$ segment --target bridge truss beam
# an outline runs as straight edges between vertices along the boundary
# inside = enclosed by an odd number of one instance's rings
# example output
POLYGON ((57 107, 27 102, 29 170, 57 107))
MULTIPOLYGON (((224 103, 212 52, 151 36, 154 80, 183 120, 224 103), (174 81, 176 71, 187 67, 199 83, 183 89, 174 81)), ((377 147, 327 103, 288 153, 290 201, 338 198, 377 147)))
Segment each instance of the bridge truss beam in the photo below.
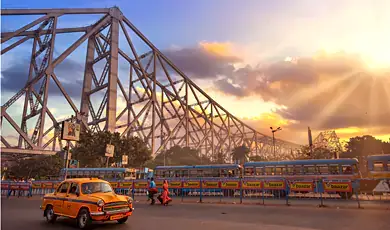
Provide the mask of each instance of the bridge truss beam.
MULTIPOLYGON (((199 149, 203 155, 213 158, 219 151, 230 152, 234 147, 245 145, 251 149, 251 155, 260 155, 270 159, 273 155, 273 145, 272 138, 256 131, 230 113, 209 96, 179 69, 138 30, 121 12, 117 7, 106 9, 44 9, 28 10, 22 9, 2 10, 2 15, 30 15, 34 14, 43 16, 15 31, 1 33, 2 55, 29 40, 33 41, 28 78, 25 86, 1 106, 1 122, 5 118, 18 134, 19 142, 13 147, 4 135, 0 138, 4 149, 8 152, 16 147, 24 153, 46 150, 55 151, 61 149, 63 144, 60 139, 60 121, 53 114, 47 103, 50 96, 48 92, 50 80, 54 82, 73 111, 73 115, 82 123, 85 128, 97 132, 105 130, 118 132, 123 136, 136 135, 146 140, 154 155, 175 145, 185 146, 199 149), (61 79, 55 75, 55 68, 62 62, 85 41, 87 45, 84 76, 79 108, 61 84, 61 79), (56 28, 59 18, 68 14, 102 14, 101 18, 91 26, 74 28, 56 28), (57 34, 83 32, 83 35, 56 58, 52 57, 57 34), (23 96, 24 102, 21 122, 17 123, 7 109, 23 96), (125 60, 128 67, 127 78, 118 78, 119 66, 118 58, 125 60), (31 135, 27 130, 27 120, 38 117, 31 135), (139 39, 147 49, 137 49, 133 39, 139 39), (105 95, 97 102, 92 100, 93 95, 105 95), (98 65, 104 63, 102 74, 97 73, 98 65), (19 40, 5 47, 6 42, 19 37, 19 40), (119 105, 120 101, 124 102, 124 106, 119 105), (39 90, 35 89, 39 83, 39 90), (119 39, 123 39, 120 44, 119 39)), ((275 143, 277 157, 287 156, 301 146, 277 139, 275 143)))

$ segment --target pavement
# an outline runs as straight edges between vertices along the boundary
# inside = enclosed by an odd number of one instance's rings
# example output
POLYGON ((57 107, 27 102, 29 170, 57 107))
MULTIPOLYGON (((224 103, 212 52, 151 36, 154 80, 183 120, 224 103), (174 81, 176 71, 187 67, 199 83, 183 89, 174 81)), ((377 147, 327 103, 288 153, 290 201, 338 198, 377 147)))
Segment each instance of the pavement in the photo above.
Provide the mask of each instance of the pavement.
MULTIPOLYGON (((158 229, 181 230, 196 230, 200 229, 205 230, 236 230, 242 228, 248 229, 271 230, 328 230, 339 229, 364 230, 369 229, 382 230, 386 230, 390 229, 390 210, 358 209, 343 209, 287 206, 270 206, 250 205, 228 204, 221 205, 215 204, 180 203, 180 201, 174 199, 172 205, 166 207, 159 205, 150 206, 146 202, 142 201, 135 203, 135 211, 126 224, 120 225, 113 222, 99 223, 95 223, 93 229, 113 229, 144 230, 158 229)), ((14 198, 6 199, 1 198, 1 230, 23 229, 34 230, 57 229, 76 229, 75 221, 65 218, 61 218, 54 224, 50 224, 46 223, 39 208, 40 203, 39 199, 14 198)))

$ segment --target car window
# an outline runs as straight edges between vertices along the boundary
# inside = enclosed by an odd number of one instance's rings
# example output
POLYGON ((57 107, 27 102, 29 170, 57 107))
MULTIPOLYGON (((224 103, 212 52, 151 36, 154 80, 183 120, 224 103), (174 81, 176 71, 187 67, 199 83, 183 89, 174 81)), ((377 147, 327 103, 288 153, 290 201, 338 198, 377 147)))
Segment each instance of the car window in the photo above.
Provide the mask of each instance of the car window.
POLYGON ((59 193, 67 193, 69 183, 65 182, 66 183, 62 183, 59 187, 57 191, 59 193))
POLYGON ((72 183, 70 187, 69 194, 75 194, 79 191, 79 187, 77 183, 72 183))

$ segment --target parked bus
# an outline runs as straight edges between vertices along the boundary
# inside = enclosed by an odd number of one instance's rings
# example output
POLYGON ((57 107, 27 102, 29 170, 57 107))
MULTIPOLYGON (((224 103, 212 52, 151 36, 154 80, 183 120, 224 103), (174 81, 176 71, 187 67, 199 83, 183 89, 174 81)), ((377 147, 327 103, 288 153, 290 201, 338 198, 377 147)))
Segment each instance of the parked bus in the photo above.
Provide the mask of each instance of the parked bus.
POLYGON ((216 165, 206 165, 184 166, 157 166, 154 171, 155 177, 158 178, 170 179, 173 178, 213 178, 240 177, 241 171, 241 166, 237 164, 220 164, 216 165))
MULTIPOLYGON (((314 180, 322 179, 343 180, 352 180, 361 178, 361 174, 358 168, 359 163, 357 159, 313 159, 309 160, 282 161, 272 162, 248 162, 244 164, 244 178, 253 177, 266 179, 269 178, 282 178, 298 180, 303 180, 307 179, 314 180)), ((323 192, 322 184, 318 183, 316 187, 318 188, 320 192, 323 192)), ((343 197, 347 196, 351 198, 352 193, 345 194, 345 193, 338 194, 343 197)), ((354 187, 358 186, 357 182, 354 187)))
MULTIPOLYGON (((200 179, 198 178, 207 179, 238 178, 240 178, 242 174, 242 170, 240 165, 236 164, 220 164, 216 165, 206 165, 184 166, 157 166, 154 171, 154 177, 157 179, 200 179)), ((187 189, 178 189, 176 193, 179 195, 183 194, 185 195, 189 194, 190 191, 195 192, 200 192, 200 189, 187 189)), ((202 192, 207 192, 211 191, 216 192, 221 192, 221 189, 202 189, 202 192)), ((227 195, 233 193, 233 191, 224 191, 224 194, 227 195)))
POLYGON ((369 174, 369 178, 381 179, 390 178, 390 154, 383 154, 381 155, 371 155, 367 157, 367 166, 369 174))
MULTIPOLYGON (((92 177, 96 177, 111 181, 114 180, 131 180, 136 179, 136 170, 133 168, 68 168, 67 171, 67 178, 75 178, 92 177)), ((64 179, 66 170, 65 168, 60 170, 60 177, 64 179)))

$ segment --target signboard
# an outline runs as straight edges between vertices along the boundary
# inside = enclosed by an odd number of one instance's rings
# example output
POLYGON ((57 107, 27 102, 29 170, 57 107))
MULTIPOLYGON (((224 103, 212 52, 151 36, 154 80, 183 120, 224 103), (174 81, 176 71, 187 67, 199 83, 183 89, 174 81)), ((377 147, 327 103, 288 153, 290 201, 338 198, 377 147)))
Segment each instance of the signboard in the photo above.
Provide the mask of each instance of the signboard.
POLYGON ((222 181, 221 184, 221 188, 224 189, 239 189, 240 184, 239 181, 222 181))
POLYGON ((182 188, 182 182, 180 181, 171 181, 167 182, 169 183, 169 188, 182 188))
POLYGON ((118 188, 118 183, 116 182, 110 182, 112 188, 118 188))
POLYGON ((314 184, 313 182, 303 181, 291 181, 290 184, 290 190, 293 191, 299 191, 297 192, 303 191, 310 192, 314 190, 314 184))
POLYGON ((134 188, 137 189, 147 189, 148 187, 148 182, 146 181, 135 181, 134 184, 134 188))
POLYGON ((184 181, 183 184, 183 188, 200 188, 200 181, 184 181))
POLYGON ((248 180, 244 180, 242 183, 242 189, 262 189, 263 185, 262 187, 262 182, 260 181, 248 180))
POLYGON ((326 192, 352 192, 352 186, 351 182, 335 182, 330 181, 326 182, 323 182, 324 190, 326 192))
POLYGON ((44 182, 41 184, 43 189, 49 189, 53 188, 53 183, 49 182, 44 182))
POLYGON ((269 190, 281 190, 285 189, 285 182, 281 180, 277 180, 273 181, 264 181, 264 189, 269 190))
POLYGON ((119 184, 119 188, 131 188, 133 185, 133 183, 131 182, 120 182, 119 184))
POLYGON ((75 123, 68 121, 63 121, 62 124, 62 129, 61 138, 62 140, 75 141, 79 141, 80 133, 80 124, 75 123))
POLYGON ((122 165, 127 165, 128 163, 128 156, 126 155, 122 155, 122 165))
POLYGON ((7 190, 9 188, 9 184, 7 183, 1 183, 1 189, 3 190, 7 190))
POLYGON ((32 182, 32 188, 34 189, 38 189, 42 188, 42 183, 40 182, 32 182))
POLYGON ((215 189, 221 188, 220 187, 220 182, 218 181, 202 181, 202 188, 215 189))
POLYGON ((155 181, 156 187, 158 188, 162 188, 163 186, 163 181, 155 181))
POLYGON ((115 146, 113 145, 107 144, 106 147, 105 156, 108 157, 112 157, 114 156, 114 152, 115 146))

